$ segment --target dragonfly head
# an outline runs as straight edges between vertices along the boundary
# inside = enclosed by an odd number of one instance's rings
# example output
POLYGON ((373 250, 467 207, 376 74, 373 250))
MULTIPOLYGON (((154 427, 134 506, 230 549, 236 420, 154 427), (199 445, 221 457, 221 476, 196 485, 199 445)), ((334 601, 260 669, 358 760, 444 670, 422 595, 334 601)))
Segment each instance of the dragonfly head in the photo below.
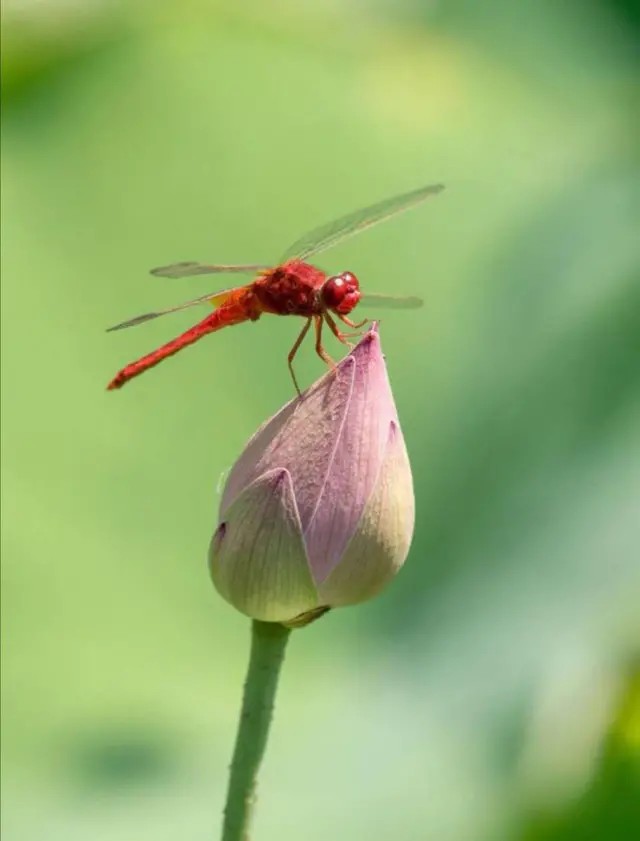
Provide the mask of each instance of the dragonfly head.
POLYGON ((355 275, 347 271, 337 275, 329 277, 325 282, 322 288, 321 293, 322 301, 327 308, 341 315, 346 315, 356 306, 359 301, 361 296, 358 280, 355 275))

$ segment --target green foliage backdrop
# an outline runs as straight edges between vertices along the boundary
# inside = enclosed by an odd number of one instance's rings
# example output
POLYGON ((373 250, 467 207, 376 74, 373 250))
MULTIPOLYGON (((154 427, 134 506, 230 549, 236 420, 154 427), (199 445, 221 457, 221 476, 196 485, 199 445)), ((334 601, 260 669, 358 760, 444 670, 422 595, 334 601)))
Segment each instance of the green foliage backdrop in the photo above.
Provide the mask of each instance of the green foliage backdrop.
MULTIPOLYGON (((284 359, 298 328, 293 320, 269 318, 213 336, 116 394, 103 389, 117 369, 191 324, 192 311, 117 335, 103 332, 111 322, 206 292, 211 281, 152 279, 147 268, 181 259, 269 262, 305 230, 356 207, 431 181, 445 181, 448 190, 426 206, 323 255, 323 267, 354 270, 368 290, 423 295, 424 311, 382 314, 381 334, 415 475, 418 520, 412 553, 400 577, 376 603, 332 614, 293 636, 262 786, 255 839, 365 839, 369 841, 631 839, 640 826, 633 804, 640 778, 638 693, 640 334, 638 155, 632 125, 637 19, 631 3, 365 2, 361 3, 215 2, 29 3, 5 2, 4 44, 2 337, 3 409, 4 830, 7 841, 212 838, 217 830, 248 645, 248 623, 214 595, 204 562, 223 476, 256 426, 292 396, 284 359)), ((297 368, 305 383, 322 373, 309 347, 297 368)))

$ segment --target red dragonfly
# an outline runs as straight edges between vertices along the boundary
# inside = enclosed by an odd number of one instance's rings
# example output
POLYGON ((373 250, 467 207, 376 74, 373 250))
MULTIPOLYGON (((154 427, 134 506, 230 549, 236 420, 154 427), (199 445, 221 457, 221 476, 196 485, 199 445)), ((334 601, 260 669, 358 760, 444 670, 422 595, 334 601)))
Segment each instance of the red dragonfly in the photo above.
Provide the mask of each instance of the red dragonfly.
POLYGON ((248 320, 255 321, 264 313, 302 316, 306 321, 288 356, 288 365, 296 390, 300 392, 293 368, 293 359, 313 322, 315 330, 315 349, 320 358, 331 367, 334 363, 322 345, 322 328, 325 323, 340 342, 348 345, 348 337, 358 334, 341 332, 335 318, 355 331, 368 321, 354 322, 347 316, 361 300, 388 307, 413 308, 421 306, 423 301, 415 297, 396 297, 361 293, 358 280, 351 271, 329 276, 324 271, 308 262, 309 258, 349 237, 416 205, 444 188, 436 183, 389 199, 349 214, 314 230, 298 240, 288 249, 281 263, 274 267, 263 265, 212 265, 193 262, 183 262, 153 269, 152 275, 174 278, 204 274, 235 273, 255 274, 257 278, 246 285, 206 294, 182 304, 160 311, 146 313, 111 327, 109 331, 132 327, 166 314, 179 311, 198 304, 209 303, 215 309, 201 321, 177 337, 120 370, 107 386, 108 390, 119 389, 130 380, 208 334, 248 320))

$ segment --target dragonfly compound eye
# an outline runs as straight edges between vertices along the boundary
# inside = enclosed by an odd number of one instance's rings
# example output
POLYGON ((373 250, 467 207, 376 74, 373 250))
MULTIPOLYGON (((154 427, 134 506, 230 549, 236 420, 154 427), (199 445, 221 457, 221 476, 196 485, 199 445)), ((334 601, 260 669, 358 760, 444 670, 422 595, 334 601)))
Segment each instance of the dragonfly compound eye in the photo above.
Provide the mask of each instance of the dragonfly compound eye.
POLYGON ((339 275, 328 278, 323 287, 322 294, 323 301, 326 306, 337 313, 344 315, 348 314, 356 305, 360 299, 361 294, 359 288, 359 283, 355 275, 350 272, 344 272, 339 275))

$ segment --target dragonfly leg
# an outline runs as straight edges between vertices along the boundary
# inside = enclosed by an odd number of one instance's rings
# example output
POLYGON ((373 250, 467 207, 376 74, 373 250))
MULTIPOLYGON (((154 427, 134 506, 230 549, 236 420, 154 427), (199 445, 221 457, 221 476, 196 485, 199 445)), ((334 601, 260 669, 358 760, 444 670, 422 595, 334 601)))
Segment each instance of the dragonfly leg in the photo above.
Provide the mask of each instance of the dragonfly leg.
MULTIPOLYGON (((335 322, 329 313, 325 312, 324 316, 332 331, 340 341, 352 348, 354 345, 344 340, 347 338, 363 336, 364 331, 360 330, 356 330, 355 332, 345 333, 339 330, 335 322)), ((356 328, 360 327, 369 322, 367 318, 362 323, 355 324, 342 316, 338 316, 343 322, 356 328)))
POLYGON ((359 329, 363 327, 368 323, 369 323, 369 319, 364 319, 360 322, 356 323, 351 320, 347 316, 337 313, 338 318, 344 323, 348 326, 354 329, 359 329))
POLYGON ((324 318, 330 329, 337 339, 342 343, 346 345, 351 349, 355 346, 352 343, 347 341, 347 336, 351 334, 345 334, 340 331, 337 325, 333 319, 328 312, 324 312, 324 318))
POLYGON ((315 328, 316 338, 315 349, 318 356, 330 367, 335 367, 335 362, 327 353, 322 344, 322 334, 323 316, 315 316, 315 328))
POLYGON ((312 319, 308 318, 305 324, 295 342, 288 355, 288 366, 296 390, 299 396, 301 393, 295 374, 293 367, 293 360, 310 327, 312 319))

